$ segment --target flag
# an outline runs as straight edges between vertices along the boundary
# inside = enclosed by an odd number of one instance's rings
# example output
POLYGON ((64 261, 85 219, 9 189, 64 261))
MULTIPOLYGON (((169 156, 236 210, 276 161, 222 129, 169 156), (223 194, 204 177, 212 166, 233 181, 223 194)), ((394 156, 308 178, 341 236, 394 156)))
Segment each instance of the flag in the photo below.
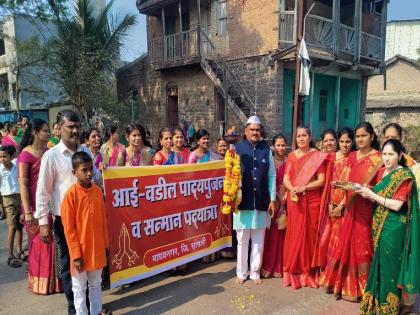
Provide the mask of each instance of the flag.
POLYGON ((310 92, 310 79, 309 70, 311 62, 310 60, 308 51, 306 45, 305 41, 302 37, 301 45, 300 46, 299 57, 301 61, 300 79, 299 90, 299 94, 301 95, 308 96, 310 92))

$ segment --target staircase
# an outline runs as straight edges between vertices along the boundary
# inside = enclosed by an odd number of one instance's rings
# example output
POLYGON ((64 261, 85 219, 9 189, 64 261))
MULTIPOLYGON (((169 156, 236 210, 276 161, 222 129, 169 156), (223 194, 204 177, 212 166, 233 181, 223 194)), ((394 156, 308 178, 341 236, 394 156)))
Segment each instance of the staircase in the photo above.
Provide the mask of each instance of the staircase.
POLYGON ((238 79, 229 65, 218 55, 215 47, 205 32, 201 30, 200 33, 201 38, 200 53, 201 57, 200 62, 201 67, 213 83, 223 97, 227 105, 244 124, 245 124, 249 116, 257 111, 254 103, 238 79))

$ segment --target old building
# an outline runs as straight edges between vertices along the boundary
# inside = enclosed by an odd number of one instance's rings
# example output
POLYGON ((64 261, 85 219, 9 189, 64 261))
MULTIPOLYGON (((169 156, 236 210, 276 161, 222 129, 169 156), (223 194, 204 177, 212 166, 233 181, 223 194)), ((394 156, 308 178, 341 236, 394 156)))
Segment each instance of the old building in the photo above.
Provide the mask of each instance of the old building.
POLYGON ((374 125, 376 130, 381 130, 387 124, 391 122, 396 122, 404 127, 413 126, 418 126, 420 119, 420 68, 414 61, 399 55, 397 55, 386 61, 386 91, 385 89, 383 76, 369 78, 368 87, 366 114, 367 119, 374 125))
POLYGON ((363 115, 367 76, 379 73, 379 66, 383 63, 386 13, 386 1, 370 0, 307 0, 298 2, 294 0, 137 0, 139 12, 147 16, 148 55, 139 63, 132 64, 140 71, 125 69, 117 74, 128 80, 125 93, 119 88, 120 95, 138 95, 140 104, 140 119, 152 132, 164 126, 176 126, 181 121, 189 122, 197 128, 206 127, 215 138, 226 126, 237 125, 241 130, 248 114, 255 112, 261 117, 269 136, 281 130, 290 137, 292 129, 292 109, 295 79, 296 33, 298 23, 303 24, 303 19, 298 17, 299 9, 295 3, 302 3, 305 20, 304 35, 312 62, 310 95, 303 99, 303 121, 313 129, 315 136, 319 135, 323 128, 332 127, 354 126, 363 115))

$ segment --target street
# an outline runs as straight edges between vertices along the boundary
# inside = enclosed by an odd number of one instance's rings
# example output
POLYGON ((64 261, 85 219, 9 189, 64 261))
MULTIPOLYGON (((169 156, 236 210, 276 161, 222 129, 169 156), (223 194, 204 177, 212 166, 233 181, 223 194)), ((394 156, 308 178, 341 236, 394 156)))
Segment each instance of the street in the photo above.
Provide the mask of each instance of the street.
MULTIPOLYGON (((281 279, 265 279, 262 285, 257 286, 251 281, 247 281, 244 285, 240 286, 235 283, 235 261, 222 259, 213 264, 206 265, 199 263, 190 264, 190 272, 185 276, 177 276, 171 277, 159 275, 122 288, 104 291, 104 306, 109 309, 115 314, 201 314, 305 314, 318 315, 322 314, 337 315, 358 314, 358 304, 338 300, 320 290, 306 288, 296 291, 289 288, 283 288, 281 279)), ((38 296, 30 293, 27 287, 27 280, 24 268, 13 269, 7 266, 6 236, 7 226, 3 219, 0 224, 0 314, 66 314, 66 303, 64 295, 58 294, 47 296, 38 296)))

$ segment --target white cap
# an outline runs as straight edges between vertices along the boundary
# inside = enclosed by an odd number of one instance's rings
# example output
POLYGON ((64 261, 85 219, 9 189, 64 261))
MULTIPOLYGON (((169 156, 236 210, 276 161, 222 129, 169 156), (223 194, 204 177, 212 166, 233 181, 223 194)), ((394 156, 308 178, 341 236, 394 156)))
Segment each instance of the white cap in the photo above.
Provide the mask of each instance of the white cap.
POLYGON ((252 124, 256 124, 260 125, 261 123, 259 118, 255 115, 252 116, 251 115, 247 121, 246 125, 252 124))

